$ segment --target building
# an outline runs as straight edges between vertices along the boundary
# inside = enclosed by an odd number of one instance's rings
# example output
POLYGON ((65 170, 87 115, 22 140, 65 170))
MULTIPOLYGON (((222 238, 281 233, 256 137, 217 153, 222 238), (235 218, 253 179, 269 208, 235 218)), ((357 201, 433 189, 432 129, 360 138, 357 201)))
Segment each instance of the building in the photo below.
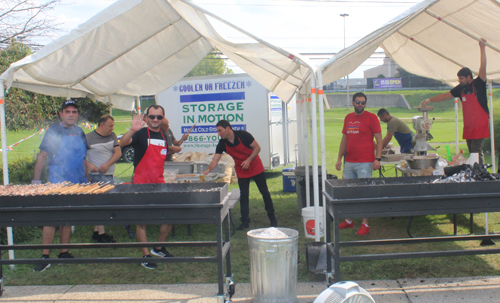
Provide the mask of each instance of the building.
MULTIPOLYGON (((367 87, 367 80, 364 78, 349 78, 349 86, 350 90, 361 89, 363 89, 367 87)), ((335 89, 339 89, 342 90, 346 89, 346 83, 347 83, 346 79, 343 78, 338 80, 335 83, 335 89)))
POLYGON ((385 78, 390 78, 395 77, 395 76, 398 72, 397 68, 399 68, 399 66, 389 57, 385 57, 382 65, 377 66, 366 70, 364 72, 364 77, 365 79, 370 78, 376 78, 380 75, 384 75, 385 78))

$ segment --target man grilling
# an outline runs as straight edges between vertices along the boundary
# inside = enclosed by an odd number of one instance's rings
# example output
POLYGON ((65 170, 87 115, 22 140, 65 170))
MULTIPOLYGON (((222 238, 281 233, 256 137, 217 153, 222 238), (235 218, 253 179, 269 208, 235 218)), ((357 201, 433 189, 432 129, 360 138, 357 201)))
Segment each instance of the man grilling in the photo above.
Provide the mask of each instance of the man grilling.
POLYGON ((449 91, 424 100, 420 103, 420 107, 424 107, 431 102, 441 102, 449 99, 453 97, 459 97, 462 103, 463 119, 464 124, 463 131, 463 139, 465 139, 470 153, 479 153, 479 163, 484 164, 484 155, 482 150, 485 138, 490 137, 489 126, 489 110, 487 105, 486 88, 486 62, 485 39, 481 39, 479 43, 480 49, 480 65, 477 79, 473 77, 472 72, 469 68, 465 67, 459 70, 457 74, 459 83, 456 87, 449 91))
MULTIPOLYGON (((62 121, 49 127, 40 145, 40 149, 35 166, 33 184, 41 184, 41 174, 46 162, 48 162, 49 183, 59 183, 67 181, 74 183, 87 183, 87 178, 85 175, 85 159, 87 154, 88 144, 84 133, 82 129, 76 125, 79 116, 78 107, 74 100, 68 100, 63 103, 59 115, 62 121)), ((44 226, 42 230, 42 244, 52 244, 55 233, 55 226, 44 226)), ((60 244, 69 243, 71 232, 71 226, 59 226, 60 244)), ((34 271, 39 272, 43 271, 50 267, 50 263, 44 263, 35 265, 34 271)), ((58 258, 74 258, 66 249, 61 249, 58 258)), ((42 249, 42 259, 49 259, 49 249, 42 249)))
POLYGON ((250 220, 249 215, 249 188, 250 180, 253 179, 262 195, 269 220, 271 226, 276 227, 277 223, 274 211, 273 203, 268 189, 264 172, 264 167, 260 158, 258 155, 261 149, 260 146, 251 134, 243 130, 233 130, 231 124, 226 120, 220 120, 216 125, 217 132, 221 138, 216 148, 216 152, 212 160, 204 174, 207 175, 210 171, 214 169, 220 160, 223 152, 228 153, 234 160, 236 173, 240 190, 241 221, 241 225, 236 228, 238 230, 243 230, 249 227, 250 220))
MULTIPOLYGON (((164 170, 164 166, 169 150, 166 138, 160 128, 165 115, 165 111, 163 107, 158 105, 154 105, 147 108, 145 115, 138 114, 134 116, 130 130, 120 139, 120 146, 126 146, 131 144, 135 151, 134 158, 134 171, 132 179, 132 184, 157 183, 165 183, 163 174, 164 170), (147 127, 142 128, 144 120, 147 124, 147 127)), ((174 257, 163 247, 154 247, 149 255, 148 247, 141 248, 144 258, 152 258, 151 254, 160 257, 174 257)), ((172 224, 165 224, 160 226, 158 242, 165 242, 172 228, 172 224)), ((136 232, 138 242, 147 242, 146 225, 137 225, 136 232)), ((147 260, 140 264, 147 269, 157 269, 157 264, 147 260)), ((180 146, 176 150, 180 151, 180 146)))

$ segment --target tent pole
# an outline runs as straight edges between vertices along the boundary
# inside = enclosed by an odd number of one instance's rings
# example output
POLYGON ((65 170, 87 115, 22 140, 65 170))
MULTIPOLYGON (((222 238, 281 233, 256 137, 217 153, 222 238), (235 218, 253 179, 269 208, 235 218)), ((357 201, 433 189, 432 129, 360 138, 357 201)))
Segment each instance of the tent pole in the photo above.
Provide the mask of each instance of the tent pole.
MULTIPOLYGON (((113 107, 111 106, 110 105, 109 111, 109 115, 112 116, 113 114, 113 110, 112 112, 113 107)), ((111 103, 112 105, 112 97, 110 96, 108 96, 108 103, 111 103)))
MULTIPOLYGON (((492 172, 495 173, 496 171, 496 166, 495 145, 494 127, 493 116, 493 108, 492 87, 492 81, 489 81, 488 87, 489 105, 489 112, 490 118, 489 116, 490 128, 490 134, 491 150, 492 172)), ((488 235, 489 233, 489 226, 488 213, 485 213, 485 234, 488 235)))
MULTIPOLYGON (((8 156, 6 128, 5 109, 4 99, 5 93, 4 86, 4 82, 0 80, 0 126, 1 130, 2 152, 2 161, 3 175, 4 185, 9 185, 8 164, 8 156)), ((13 245, 13 234, 12 227, 7 227, 7 239, 8 245, 13 245)), ((9 249, 9 259, 14 259, 14 251, 9 249)), ((14 268, 13 263, 9 267, 14 268)))
POLYGON ((490 139, 491 143, 492 173, 496 173, 497 169, 496 168, 496 161, 495 144, 494 127, 493 106, 493 99, 492 94, 493 96, 492 89, 492 81, 489 81, 488 88, 489 103, 490 113, 489 122, 490 120, 490 139))
POLYGON ((313 191, 314 197, 315 228, 315 241, 319 242, 321 237, 320 233, 322 226, 320 226, 320 216, 319 201, 318 159, 317 130, 317 124, 316 91, 317 93, 316 81, 314 73, 311 76, 311 134, 312 156, 313 191))
POLYGON ((458 116, 458 98, 455 98, 455 135, 455 140, 456 150, 455 155, 458 155, 459 153, 459 137, 458 116))
MULTIPOLYGON (((323 93, 323 88, 322 69, 317 70, 318 86, 318 94, 319 98, 318 102, 319 110, 319 115, 320 137, 321 159, 321 178, 322 190, 325 190, 326 186, 327 171, 326 170, 326 148, 324 118, 324 111, 323 100, 326 99, 323 93)), ((326 222, 326 197, 321 193, 320 193, 323 203, 323 218, 322 222, 326 222)))
POLYGON ((296 105, 297 111, 296 109, 297 127, 297 134, 298 138, 297 145, 297 153, 295 161, 297 162, 296 166, 301 166, 302 164, 302 158, 303 154, 302 147, 303 138, 302 129, 303 131, 302 122, 302 104, 303 96, 299 94, 297 94, 296 105))
POLYGON ((310 207, 310 190, 311 192, 310 185, 310 176, 309 167, 310 169, 309 160, 309 122, 310 124, 308 112, 309 114, 309 95, 306 93, 304 101, 304 117, 303 121, 304 127, 304 163, 305 167, 306 195, 306 207, 310 207))

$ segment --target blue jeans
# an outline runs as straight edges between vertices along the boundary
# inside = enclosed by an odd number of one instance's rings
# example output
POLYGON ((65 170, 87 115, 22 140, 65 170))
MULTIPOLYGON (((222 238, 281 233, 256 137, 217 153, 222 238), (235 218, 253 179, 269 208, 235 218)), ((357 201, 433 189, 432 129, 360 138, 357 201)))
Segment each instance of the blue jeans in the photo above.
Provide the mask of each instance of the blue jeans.
POLYGON ((352 179, 367 178, 371 178, 372 176, 373 169, 372 168, 373 163, 371 162, 358 163, 350 162, 345 162, 344 166, 343 175, 343 179, 352 179))
POLYGON ((111 184, 115 184, 116 182, 114 179, 113 175, 109 175, 97 174, 89 173, 89 178, 91 183, 105 182, 109 182, 111 184))

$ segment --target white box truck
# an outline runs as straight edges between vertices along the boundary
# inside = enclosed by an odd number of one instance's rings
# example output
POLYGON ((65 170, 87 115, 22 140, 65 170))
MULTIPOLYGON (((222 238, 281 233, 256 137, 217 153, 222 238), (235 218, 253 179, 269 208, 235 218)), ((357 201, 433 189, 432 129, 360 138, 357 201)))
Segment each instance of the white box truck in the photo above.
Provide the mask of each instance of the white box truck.
POLYGON ((295 99, 286 104, 251 77, 246 74, 231 74, 224 75, 193 77, 184 78, 167 90, 156 95, 156 103, 166 108, 166 116, 169 120, 171 128, 177 140, 195 124, 187 141, 182 146, 184 152, 201 152, 214 153, 219 139, 215 126, 218 121, 224 119, 230 122, 234 130, 245 130, 251 133, 262 148, 260 156, 266 169, 271 169, 280 165, 286 165, 296 160, 297 133, 296 112, 296 104, 295 99))

